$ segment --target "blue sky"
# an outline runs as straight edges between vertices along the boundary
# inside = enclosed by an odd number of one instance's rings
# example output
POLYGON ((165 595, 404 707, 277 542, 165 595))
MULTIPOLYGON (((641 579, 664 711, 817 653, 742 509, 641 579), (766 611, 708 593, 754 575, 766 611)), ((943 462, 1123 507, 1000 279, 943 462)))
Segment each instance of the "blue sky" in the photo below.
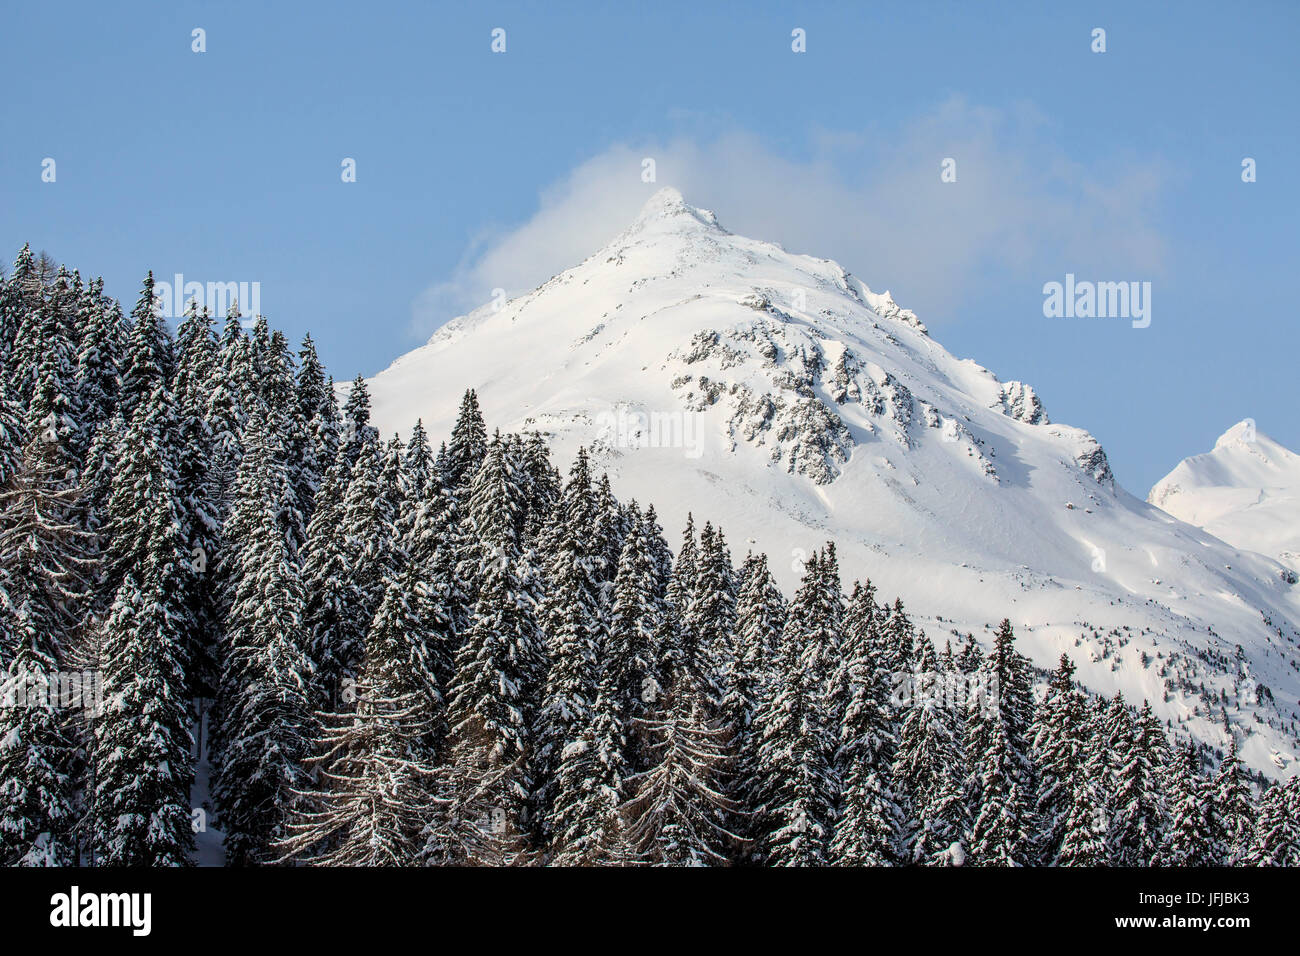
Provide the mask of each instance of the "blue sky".
POLYGON ((956 3, 709 4, 627 4, 59 3, 9 5, 0 43, 7 81, 0 116, 0 251, 8 262, 24 240, 93 275, 130 305, 145 271, 203 281, 259 281, 263 312, 296 340, 310 329, 336 379, 374 373, 499 286, 518 293, 581 259, 619 231, 653 189, 674 184, 731 230, 832 259, 918 313, 948 350, 1038 388, 1054 420, 1089 428, 1105 445, 1120 481, 1137 494, 1242 417, 1292 448, 1300 447, 1295 366, 1300 349, 1291 284, 1300 271, 1297 185, 1300 5, 956 3), (1122 319, 1045 319, 1042 286, 1070 274, 1092 280, 1152 282, 1152 325, 1138 330, 1122 319), (657 183, 640 182, 642 158, 656 158, 657 183), (940 162, 956 158, 957 182, 940 183, 940 162), (357 182, 340 182, 342 158, 357 160, 357 182), (1241 182, 1242 158, 1256 159, 1258 182, 1241 182), (494 27, 506 29, 506 53, 490 52, 494 27), (1090 51, 1093 28, 1106 29, 1106 53, 1090 51), (807 53, 791 52, 793 28, 806 30, 807 53), (207 52, 191 52, 193 28, 205 29, 207 52), (44 158, 56 159, 57 181, 41 182, 44 158))

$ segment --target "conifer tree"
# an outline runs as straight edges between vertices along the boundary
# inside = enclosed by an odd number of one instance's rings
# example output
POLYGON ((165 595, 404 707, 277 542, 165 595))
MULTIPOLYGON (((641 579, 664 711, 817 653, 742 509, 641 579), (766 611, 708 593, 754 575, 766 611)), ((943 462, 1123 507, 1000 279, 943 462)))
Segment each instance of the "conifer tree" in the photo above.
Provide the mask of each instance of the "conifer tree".
POLYGON ((427 501, 432 492, 433 471, 434 465, 433 455, 422 421, 417 419, 408 445, 403 463, 411 491, 413 501, 427 501))
POLYGON ((378 442, 378 433, 370 423, 370 401, 369 392, 363 377, 359 375, 353 382, 347 399, 343 407, 343 424, 340 439, 340 453, 349 472, 354 468, 357 461, 366 447, 378 442))
POLYGON ((283 444, 262 407, 250 423, 236 501, 226 533, 229 547, 240 555, 234 575, 236 584, 227 623, 220 694, 220 728, 214 738, 217 773, 212 793, 224 828, 228 862, 235 866, 269 861, 276 857, 275 845, 285 834, 285 813, 295 792, 306 789, 305 744, 314 732, 308 706, 313 677, 302 634, 303 590, 279 514, 292 503, 283 444), (257 516, 255 521, 243 521, 246 515, 257 516), (241 530, 232 535, 230 524, 241 530))
POLYGON ((1132 737, 1124 749, 1125 759, 1119 771, 1110 838, 1110 854, 1117 866, 1149 866, 1155 857, 1160 845, 1165 814, 1163 789, 1161 785, 1166 750, 1164 733, 1148 702, 1144 703, 1134 727, 1132 737))
POLYGON ((144 866, 186 866, 193 848, 190 795, 194 775, 185 668, 188 617, 176 597, 186 586, 179 514, 172 499, 154 498, 148 514, 149 547, 142 563, 130 566, 119 588, 105 625, 104 684, 105 708, 95 725, 95 844, 99 865, 144 866))
POLYGON ((533 749, 534 710, 544 666, 543 645, 536 614, 539 587, 516 521, 524 506, 524 488, 506 456, 506 447, 499 437, 494 439, 470 489, 469 507, 481 554, 478 571, 479 587, 470 623, 456 657, 456 668, 451 687, 452 761, 456 782, 457 818, 468 821, 487 820, 488 826, 475 842, 479 862, 510 860, 522 849, 528 803, 534 792, 529 762, 533 749))
POLYGON ((615 865, 625 862, 629 856, 627 840, 620 808, 626 770, 623 726, 616 712, 611 688, 607 681, 600 681, 585 715, 585 723, 578 736, 562 749, 558 760, 551 823, 551 862, 557 865, 615 865))
POLYGON ((1169 800, 1169 822, 1162 846, 1152 865, 1182 867, 1209 865, 1214 858, 1214 841, 1207 798, 1209 786, 1200 773, 1200 760, 1194 745, 1189 741, 1174 757, 1167 785, 1169 800))
POLYGON ((287 857, 327 866, 407 866, 419 863, 425 851, 426 829, 444 822, 450 801, 445 795, 445 776, 437 770, 441 697, 419 620, 411 615, 409 581, 403 579, 388 590, 367 639, 364 665, 356 686, 356 709, 328 715, 308 765, 316 773, 317 787, 294 790, 294 806, 277 849, 287 857))
POLYGON ((1233 737, 1218 772, 1210 782, 1208 792, 1208 809, 1211 840, 1210 860, 1213 865, 1231 866, 1238 864, 1247 852, 1254 827, 1255 806, 1253 793, 1238 756, 1236 739, 1233 737))
POLYGON ((760 791, 759 750, 762 738, 759 715, 777 689, 776 670, 780 662, 780 640, 786 619, 785 602, 768 568, 766 555, 750 555, 744 563, 736 610, 737 618, 732 667, 728 675, 722 707, 722 726, 731 732, 730 747, 734 757, 734 771, 729 778, 733 792, 729 794, 741 812, 730 826, 744 839, 747 853, 753 853, 757 819, 744 808, 757 806, 760 791))
POLYGON ((215 565, 221 549, 221 508, 212 468, 214 457, 213 437, 208 417, 208 388, 217 367, 217 346, 209 314, 191 306, 178 331, 178 356, 174 387, 177 410, 177 489, 181 526, 181 542, 190 574, 178 579, 177 584, 185 589, 188 618, 191 625, 185 637, 190 663, 189 690, 192 697, 213 698, 218 677, 217 648, 221 607, 215 581, 215 565))
POLYGON ((77 350, 76 377, 82 420, 84 445, 88 445, 99 425, 110 420, 116 408, 119 389, 119 375, 125 348, 126 328, 120 308, 117 303, 104 297, 102 293, 103 279, 96 279, 90 286, 86 296, 86 313, 77 350))
POLYGON ((486 428, 475 391, 471 388, 463 396, 458 415, 447 449, 444 479, 450 487, 458 491, 466 490, 485 457, 487 448, 487 435, 486 428))
POLYGON ((1075 774, 1066 816, 1061 826, 1061 843, 1055 858, 1056 866, 1105 866, 1109 861, 1106 842, 1107 824, 1101 797, 1095 781, 1085 774, 1075 774))
POLYGON ((630 795, 621 810, 628 821, 627 840, 638 861, 661 866, 697 866, 726 864, 732 848, 742 837, 724 829, 718 820, 737 815, 740 808, 728 797, 730 768, 726 729, 709 720, 701 701, 687 693, 668 693, 660 717, 634 718, 633 731, 646 742, 647 768, 626 778, 624 785, 630 795))
POLYGON ((27 435, 21 410, 17 404, 9 398, 4 380, 0 376, 0 489, 4 489, 19 471, 22 460, 22 449, 27 440, 27 435))
POLYGON ((892 766, 897 747, 894 723, 890 710, 891 683, 884 657, 878 653, 878 638, 875 633, 874 590, 869 581, 864 585, 855 584, 846 612, 841 658, 834 679, 836 694, 845 700, 838 736, 835 764, 842 783, 840 806, 830 856, 836 864, 854 866, 883 866, 897 861, 904 814, 894 789, 892 766))
POLYGON ((1254 866, 1300 866, 1300 776, 1293 776, 1285 783, 1275 783, 1266 790, 1260 800, 1248 852, 1242 862, 1254 866))
POLYGON ((1014 634, 1009 620, 1003 620, 995 637, 994 646, 983 668, 983 678, 989 695, 970 734, 968 745, 974 757, 972 778, 968 786, 968 801, 974 817, 969 845, 970 861, 979 866, 1025 866, 1033 862, 1035 846, 1032 812, 1035 784, 1027 736, 1032 722, 1032 703, 1028 661, 1014 648, 1014 634))
POLYGON ((313 517, 307 527, 307 541, 304 547, 301 573, 304 592, 303 627, 305 649, 316 675, 311 699, 313 710, 338 710, 339 696, 348 665, 354 658, 356 633, 353 623, 350 564, 343 520, 344 509, 343 496, 347 485, 346 463, 341 452, 333 466, 327 471, 317 496, 313 517))
POLYGON ((169 332, 155 300, 154 282, 151 270, 145 279, 136 305, 133 309, 124 366, 121 373, 120 404, 124 418, 129 422, 140 404, 147 402, 154 392, 169 385, 174 367, 173 348, 169 332))
POLYGON ((1033 735, 1034 758, 1040 784, 1037 793, 1036 815, 1040 825, 1039 854, 1041 862, 1046 865, 1055 861, 1060 851, 1073 801, 1080 795, 1079 779, 1083 771, 1085 738, 1088 730, 1085 717, 1085 700, 1073 680, 1074 664, 1063 654, 1049 684, 1047 696, 1038 710, 1033 735))
POLYGON ((219 346, 217 360, 207 385, 207 418, 212 437, 211 479, 220 510, 219 518, 223 526, 233 497, 236 479, 243 452, 242 434, 248 419, 249 407, 248 397, 252 392, 252 377, 251 350, 243 329, 237 305, 232 304, 227 314, 219 346))
POLYGON ((331 380, 327 379, 310 334, 304 337, 300 350, 295 389, 295 417, 299 436, 304 436, 300 448, 291 450, 292 455, 299 464, 295 494, 305 522, 309 524, 315 509, 315 500, 325 473, 336 458, 339 442, 339 411, 331 380))
POLYGON ((791 605, 782 635, 773 692, 756 715, 760 736, 757 762, 760 781, 757 808, 760 837, 758 853, 768 864, 792 866, 823 865, 827 862, 838 789, 833 766, 836 729, 827 725, 826 713, 819 703, 826 691, 829 664, 835 641, 830 631, 830 595, 825 594, 830 575, 823 571, 823 557, 815 553, 807 563, 803 582, 791 605))
POLYGON ((74 635, 81 605, 86 602, 90 565, 86 535, 75 525, 76 490, 67 486, 61 442, 46 440, 47 429, 29 437, 18 472, 0 490, 0 666, 0 696, 8 706, 0 706, 0 863, 7 865, 67 865, 73 857, 72 742, 59 707, 58 690, 62 648, 74 635))
POLYGON ((615 579, 605 666, 610 678, 618 714, 629 732, 628 764, 635 771, 645 770, 649 744, 641 732, 648 726, 644 722, 657 712, 664 685, 656 643, 660 625, 661 610, 655 598, 656 570, 643 515, 632 502, 633 525, 624 542, 615 579))
POLYGON ((675 681, 677 673, 690 671, 689 662, 695 659, 695 648, 699 645, 687 628, 691 613, 691 605, 695 592, 695 579, 697 572, 698 554, 693 515, 688 513, 681 547, 672 565, 665 589, 666 618, 670 619, 676 641, 661 643, 664 673, 675 681))
POLYGON ((952 849, 963 839, 966 821, 959 774, 963 763, 955 728, 955 713, 947 707, 937 686, 938 664, 933 647, 927 639, 917 641, 911 678, 910 702, 900 728, 892 772, 893 783, 902 801, 907 821, 904 835, 906 859, 916 863, 948 863, 953 856, 963 860, 965 852, 952 849))
POLYGON ((528 543, 535 547, 539 545, 542 533, 548 524, 561 497, 561 476, 551 462, 547 445, 539 432, 533 431, 527 438, 524 451, 524 467, 528 477, 528 512, 525 524, 525 537, 528 543))
MULTIPOLYGON (((585 449, 579 449, 550 532, 552 546, 547 573, 547 593, 541 609, 548 663, 539 715, 535 803, 538 807, 543 836, 548 840, 556 835, 558 806, 568 813, 582 795, 569 788, 582 783, 571 771, 565 777, 560 772, 566 749, 582 744, 596 722, 593 711, 599 680, 598 650, 605 643, 604 622, 601 614, 599 572, 592 549, 595 508, 589 464, 585 449)), ((609 689, 608 707, 613 708, 613 690, 609 689)), ((568 826, 572 819, 566 816, 562 824, 568 826)))
POLYGON ((684 624, 685 631, 693 637, 695 651, 695 661, 688 660, 688 672, 706 694, 714 713, 719 712, 734 651, 732 641, 736 626, 736 586, 729 552, 721 529, 707 522, 703 531, 694 584, 694 590, 684 624))

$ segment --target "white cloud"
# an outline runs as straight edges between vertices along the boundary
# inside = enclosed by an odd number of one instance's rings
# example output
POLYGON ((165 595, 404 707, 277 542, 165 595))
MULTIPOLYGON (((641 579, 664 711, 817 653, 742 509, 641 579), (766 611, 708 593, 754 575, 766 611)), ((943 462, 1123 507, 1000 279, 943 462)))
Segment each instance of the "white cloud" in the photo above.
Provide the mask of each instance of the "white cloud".
POLYGON ((713 210, 729 231, 778 242, 791 251, 832 258, 876 289, 887 289, 933 327, 959 319, 963 299, 992 294, 984 285, 992 269, 1037 287, 1068 272, 1113 279, 1148 279, 1162 271, 1166 246, 1153 221, 1165 171, 1160 165, 1116 159, 1100 174, 1071 159, 1057 143, 1058 132, 1030 107, 993 111, 955 98, 900 130, 865 127, 815 131, 806 157, 788 158, 750 132, 732 129, 705 140, 684 137, 657 144, 613 145, 541 192, 537 213, 516 228, 482 236, 471 247, 454 273, 425 290, 413 305, 413 330, 423 337, 447 320, 489 301, 495 287, 515 296, 591 255, 629 224, 647 197, 667 184, 678 188, 689 203, 713 210), (956 159, 957 182, 940 182, 940 165, 945 156, 956 159), (641 182, 642 158, 656 159, 656 183, 641 182))

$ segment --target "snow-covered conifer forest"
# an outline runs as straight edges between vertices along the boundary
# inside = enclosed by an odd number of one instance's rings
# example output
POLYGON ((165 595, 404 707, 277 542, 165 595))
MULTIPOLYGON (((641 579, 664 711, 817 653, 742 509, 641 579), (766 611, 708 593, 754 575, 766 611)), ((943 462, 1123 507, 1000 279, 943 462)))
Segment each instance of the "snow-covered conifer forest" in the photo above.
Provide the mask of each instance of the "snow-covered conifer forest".
POLYGON ((969 634, 934 640, 913 624, 903 603, 840 562, 834 539, 806 558, 794 593, 783 593, 763 553, 741 553, 701 500, 684 528, 663 528, 653 501, 619 500, 588 452, 554 462, 545 433, 501 433, 467 390, 450 434, 381 435, 371 423, 367 384, 358 378, 342 401, 309 336, 296 348, 262 318, 189 309, 174 333, 155 308, 152 274, 128 314, 93 281, 23 247, 0 289, 0 864, 30 866, 468 865, 1271 866, 1300 863, 1300 776, 1277 784, 1246 768, 1233 745, 1213 752, 1156 715, 1150 701, 1090 694, 1065 655, 1053 671, 1031 666, 1008 619, 982 644, 969 634))

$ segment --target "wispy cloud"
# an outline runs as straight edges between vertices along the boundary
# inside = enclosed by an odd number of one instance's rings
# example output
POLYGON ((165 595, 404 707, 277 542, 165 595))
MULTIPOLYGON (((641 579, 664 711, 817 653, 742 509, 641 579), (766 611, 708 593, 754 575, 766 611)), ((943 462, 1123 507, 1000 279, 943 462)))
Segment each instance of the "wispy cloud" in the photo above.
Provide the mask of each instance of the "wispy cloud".
POLYGON ((626 226, 649 195, 665 185, 676 186, 690 203, 713 210, 730 231, 782 243, 790 251, 834 258, 877 290, 889 288, 899 302, 918 311, 932 326, 959 320, 962 300, 992 293, 985 287, 990 271, 1037 284, 1068 271, 1143 278, 1161 273, 1168 252, 1156 222, 1162 187, 1170 172, 1164 165, 1120 156, 1084 167, 1059 146, 1060 132, 1028 105, 1009 110, 989 109, 954 98, 899 130, 862 125, 814 132, 807 155, 793 159, 746 130, 730 128, 711 136, 682 136, 663 143, 614 144, 541 192, 537 212, 520 226, 482 234, 467 250, 457 270, 425 290, 413 304, 412 330, 423 337, 451 318, 486 303, 498 287, 515 296, 592 254, 626 226), (643 157, 656 160, 656 183, 643 183, 641 174, 643 157), (940 182, 941 162, 956 159, 956 183, 940 182))

